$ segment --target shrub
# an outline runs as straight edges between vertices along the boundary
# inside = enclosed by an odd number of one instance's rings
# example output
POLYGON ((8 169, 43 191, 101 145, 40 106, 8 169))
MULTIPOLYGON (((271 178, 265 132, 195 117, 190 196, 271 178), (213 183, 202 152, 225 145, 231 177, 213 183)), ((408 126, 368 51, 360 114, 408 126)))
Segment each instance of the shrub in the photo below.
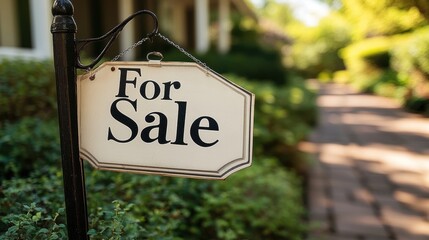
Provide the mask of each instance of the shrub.
POLYGON ((301 199, 301 192, 300 183, 296 176, 279 167, 275 159, 257 159, 254 166, 247 170, 230 177, 227 181, 214 184, 214 191, 202 193, 203 201, 202 206, 198 206, 192 224, 199 226, 201 233, 201 237, 205 236, 210 239, 302 239, 302 235, 305 231, 305 224, 303 224, 303 218, 304 210, 301 199), (208 233, 213 234, 212 236, 206 234, 208 233))
POLYGON ((37 116, 45 119, 53 117, 56 113, 56 96, 55 83, 53 71, 53 67, 51 61, 8 60, 3 58, 0 62, 0 118, 2 122, 6 120, 15 120, 22 117, 29 116, 37 116))
POLYGON ((410 34, 406 35, 402 38, 400 42, 393 47, 391 51, 393 57, 392 62, 392 66, 399 72, 409 73, 414 70, 418 70, 428 75, 429 75, 429 36, 428 38, 429 31, 429 27, 425 27, 410 34))
POLYGON ((304 140, 316 122, 316 116, 315 93, 306 88, 304 81, 298 78, 290 79, 288 84, 283 86, 277 86, 271 83, 266 82, 262 83, 257 83, 232 75, 228 75, 228 78, 233 81, 254 93, 256 97, 255 104, 254 143, 254 155, 263 156, 273 156, 282 161, 286 166, 293 167, 297 167, 301 164, 303 159, 299 156, 297 145, 300 141, 304 140))
POLYGON ((46 214, 46 210, 42 208, 38 207, 32 202, 30 206, 26 205, 23 206, 23 210, 27 213, 19 214, 10 214, 6 216, 2 219, 3 222, 12 224, 3 235, 0 235, 0 240, 37 239, 63 239, 67 238, 66 228, 64 223, 58 223, 57 218, 61 215, 59 214, 64 214, 64 209, 62 208, 52 216, 46 214))
POLYGON ((392 38, 386 37, 379 37, 377 38, 372 38, 360 41, 356 43, 350 45, 343 49, 340 53, 345 62, 347 69, 351 74, 353 81, 358 81, 361 76, 372 72, 377 70, 389 68, 390 56, 389 51, 393 44, 392 38))
POLYGON ((397 44, 402 41, 403 37, 396 36, 394 37, 382 37, 366 39, 349 46, 342 51, 342 55, 345 60, 347 66, 349 78, 349 82, 359 90, 370 93, 375 93, 379 95, 401 99, 405 97, 407 93, 408 83, 408 78, 404 75, 398 74, 398 72, 391 68, 392 62, 395 57, 392 54, 391 49, 397 44))
POLYGON ((407 91, 405 95, 405 99, 403 101, 406 108, 414 112, 420 112, 426 114, 428 114, 427 102, 429 102, 429 45, 428 41, 429 27, 425 27, 408 35, 402 39, 403 40, 391 50, 392 54, 392 66, 400 74, 397 74, 407 81, 406 88, 407 86, 407 91))
MULTIPOLYGON (((261 80, 274 82, 278 84, 283 84, 286 80, 286 72, 281 62, 281 57, 277 52, 270 50, 263 50, 255 46, 253 49, 252 47, 246 48, 242 47, 235 50, 233 49, 230 54, 225 55, 214 52, 210 52, 202 55, 194 55, 200 60, 215 71, 221 74, 230 73, 251 79, 261 81, 261 80)), ((165 54, 165 59, 168 61, 192 61, 186 56, 176 50, 165 54)))
POLYGON ((36 166, 42 168, 51 165, 58 165, 60 152, 59 143, 59 136, 57 123, 56 119, 50 120, 44 120, 34 117, 25 117, 15 122, 5 122, 1 128, 0 126, 0 174, 4 179, 14 175, 17 176, 27 176, 36 166))
MULTIPOLYGON (((13 228, 20 222, 25 221, 25 224, 35 227, 34 231, 29 231, 27 237, 15 238, 18 239, 34 239, 30 236, 43 228, 51 228, 54 223, 50 220, 55 219, 55 224, 65 224, 65 217, 61 209, 64 208, 64 200, 62 188, 62 176, 58 168, 52 167, 45 169, 33 169, 28 178, 20 178, 16 177, 9 180, 3 180, 0 186, 0 216, 6 216, 2 219, 3 223, 0 226, 0 233, 6 233, 8 229, 13 228), (32 217, 36 215, 37 221, 32 223, 32 217), (25 207, 26 206, 31 206, 31 208, 25 207)), ((1 236, 8 236, 7 235, 0 235, 1 236)))
POLYGON ((350 82, 350 78, 349 73, 347 70, 343 70, 339 71, 336 71, 333 75, 333 81, 339 83, 348 83, 350 82))
POLYGON ((361 41, 349 46, 343 50, 342 55, 345 60, 352 84, 360 90, 367 92, 374 93, 384 96, 396 98, 403 102, 405 107, 415 112, 426 112, 426 103, 429 98, 429 60, 428 56, 429 50, 428 38, 429 28, 425 27, 410 33, 388 37, 382 37, 372 38, 361 41))
MULTIPOLYGON (((87 177, 90 228, 89 235, 94 239, 134 239, 139 238, 160 239, 235 239, 239 238, 254 239, 300 239, 305 230, 303 222, 304 209, 302 204, 300 183, 297 176, 279 167, 275 159, 257 158, 251 168, 237 173, 226 181, 217 182, 177 178, 171 178, 99 171, 94 171, 87 177)), ((43 177, 36 174, 26 179, 13 179, 4 182, 1 189, 0 212, 3 222, 0 226, 0 239, 41 239, 47 236, 65 236, 65 216, 63 210, 62 184, 61 177, 57 169, 51 168, 50 173, 43 177)))
POLYGON ((297 176, 280 167, 275 159, 257 158, 251 168, 238 172, 226 180, 217 182, 177 178, 169 178, 153 176, 142 176, 123 173, 115 173, 95 171, 87 178, 90 192, 88 198, 90 209, 97 209, 101 205, 105 205, 113 199, 118 199, 125 203, 131 203, 133 207, 128 211, 135 224, 139 224, 144 230, 140 230, 140 237, 145 236, 154 238, 159 237, 165 238, 174 236, 178 239, 238 239, 242 238, 251 239, 267 238, 272 239, 297 239, 306 231, 303 222, 304 209, 302 204, 300 183, 297 176))
POLYGON ((338 56, 338 51, 348 45, 351 40, 350 24, 340 14, 332 13, 320 21, 318 26, 314 27, 308 27, 300 25, 296 26, 291 25, 288 33, 294 38, 294 42, 291 46, 287 48, 287 55, 285 56, 288 66, 300 72, 305 75, 305 77, 313 78, 317 77, 320 73, 324 72, 331 74, 336 71, 345 69, 343 60, 338 56))
MULTIPOLYGON (((278 86, 271 82, 248 81, 243 78, 231 76, 233 80, 256 93, 255 123, 254 164, 251 168, 238 172, 230 179, 224 182, 161 177, 108 172, 86 169, 86 179, 90 220, 90 235, 95 239, 135 239, 136 237, 154 239, 226 239, 241 238, 298 239, 305 229, 301 221, 304 209, 300 200, 300 183, 297 177, 280 166, 279 161, 291 163, 296 161, 296 144, 305 137, 315 120, 314 94, 306 89, 303 83, 293 78, 286 86, 278 86), (216 213, 215 218, 209 216, 216 213)), ((8 117, 0 126, 0 215, 5 216, 0 224, 0 239, 18 239, 65 238, 65 217, 63 213, 64 204, 61 173, 59 169, 60 157, 57 122, 54 116, 55 109, 54 104, 46 104, 55 97, 45 91, 46 98, 36 97, 38 93, 28 95, 22 94, 16 99, 1 98, 8 106, 37 105, 11 113, 5 109, 3 115, 8 117), (34 109, 44 109, 43 113, 34 109)), ((44 82, 50 76, 40 76, 34 80, 36 86, 38 81, 44 82)), ((13 92, 17 92, 18 85, 11 84, 6 88, 13 92)), ((48 71, 40 71, 48 75, 52 73, 48 71)))

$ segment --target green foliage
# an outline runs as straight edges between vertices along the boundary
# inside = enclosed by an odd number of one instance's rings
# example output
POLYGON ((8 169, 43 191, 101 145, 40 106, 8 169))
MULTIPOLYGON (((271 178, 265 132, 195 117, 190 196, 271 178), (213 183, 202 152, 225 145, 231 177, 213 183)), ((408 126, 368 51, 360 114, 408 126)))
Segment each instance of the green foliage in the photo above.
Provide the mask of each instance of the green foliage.
POLYGON ((5 122, 1 128, 0 126, 0 175, 7 177, 13 175, 28 175, 30 171, 36 167, 48 166, 53 164, 58 163, 58 157, 60 152, 59 145, 59 139, 57 122, 55 119, 51 120, 44 120, 34 117, 25 117, 15 122, 5 122))
POLYGON ((262 16, 271 20, 284 29, 287 25, 294 21, 296 21, 293 15, 291 7, 286 3, 281 2, 274 0, 265 0, 264 4, 260 10, 259 11, 262 16))
MULTIPOLYGON (((253 21, 249 23, 244 18, 233 18, 233 26, 231 30, 233 36, 230 51, 226 54, 219 53, 213 49, 207 53, 203 54, 192 53, 195 57, 203 62, 213 70, 221 74, 229 73, 238 75, 252 80, 263 81, 270 81, 280 85, 287 81, 287 73, 283 65, 281 52, 278 48, 278 46, 266 44, 260 40, 260 31, 253 21)), ((164 55, 164 61, 192 61, 189 57, 178 51, 170 48, 164 55)))
POLYGON ((371 0, 360 0, 348 1, 342 0, 343 6, 342 11, 352 25, 353 27, 353 38, 356 40, 361 40, 368 37, 392 35, 410 31, 427 24, 427 23, 413 1, 395 0, 379 0, 375 1, 371 0))
POLYGON ((211 182, 200 182, 195 180, 170 178, 154 176, 146 176, 120 173, 104 172, 96 171, 87 169, 90 174, 87 175, 88 203, 90 209, 96 209, 100 206, 108 205, 112 201, 120 199, 123 203, 132 203, 133 208, 129 208, 130 215, 133 216, 135 222, 140 224, 145 228, 139 230, 141 235, 153 238, 167 238, 173 236, 180 236, 181 228, 185 230, 190 226, 187 223, 192 211, 193 207, 200 205, 199 196, 200 192, 209 191, 207 187, 211 182))
POLYGON ((91 214, 89 218, 91 222, 90 225, 93 227, 87 232, 91 239, 136 239, 139 237, 143 236, 143 228, 139 225, 137 220, 132 218, 128 213, 133 206, 133 204, 129 204, 123 208, 122 205, 124 204, 117 200, 111 202, 115 205, 113 210, 104 210, 100 207, 96 207, 96 212, 91 214))
POLYGON ((53 73, 53 69, 51 61, 37 61, 11 60, 4 59, 0 61, 0 120, 0 128, 4 120, 15 120, 21 117, 28 116, 36 116, 44 118, 52 118, 56 113, 55 83, 53 73))
MULTIPOLYGON (((220 182, 138 175, 97 171, 93 170, 88 177, 88 196, 90 216, 90 227, 89 234, 92 239, 134 239, 138 238, 149 239, 269 239, 300 239, 305 230, 303 220, 304 210, 301 200, 300 182, 296 176, 280 167, 275 159, 256 158, 254 166, 249 169, 239 172, 225 181, 220 182)), ((0 225, 0 239, 40 239, 44 237, 50 239, 65 235, 61 174, 45 174, 48 178, 34 176, 24 179, 16 179, 5 181, 2 186, 2 198, 0 204, 3 225, 0 225), (31 204, 30 208, 24 206, 25 201, 31 204)), ((52 169, 54 173, 58 170, 52 169)))
MULTIPOLYGON (((44 213, 52 213, 63 207, 62 203, 64 199, 62 189, 62 180, 60 171, 56 168, 51 167, 46 169, 34 169, 28 178, 22 178, 16 177, 9 180, 3 180, 0 186, 0 216, 4 216, 10 213, 17 213, 21 212, 23 204, 35 203, 37 206, 46 210, 44 213)), ((0 226, 0 233, 4 229, 0 226)))
POLYGON ((46 237, 49 239, 63 239, 65 217, 63 211, 64 205, 64 201, 62 189, 62 179, 59 170, 51 167, 40 169, 34 169, 28 178, 24 178, 16 177, 9 180, 2 180, 0 187, 0 216, 4 216, 0 225, 0 235, 0 239, 38 239, 42 239, 46 237), (59 238, 54 238, 57 234, 59 238))
POLYGON ((429 36, 428 38, 429 31, 429 27, 426 27, 419 30, 412 33, 413 34, 408 34, 406 38, 402 38, 403 41, 399 42, 392 50, 394 59, 392 59, 393 64, 394 68, 400 72, 409 73, 415 70, 417 70, 429 76, 429 36))
MULTIPOLYGON (((304 139, 315 119, 314 94, 306 89, 303 83, 296 79, 291 79, 287 85, 279 86, 271 82, 251 81, 231 75, 234 81, 254 92, 256 96, 255 123, 254 164, 251 168, 241 171, 226 181, 220 182, 98 171, 86 168, 86 179, 90 228, 88 234, 94 239, 251 239, 299 239, 306 230, 302 221, 304 210, 301 198, 300 182, 298 177, 283 168, 285 162, 290 163, 300 161, 296 145, 300 141, 304 139)), ((5 120, 0 124, 0 216, 4 216, 0 224, 0 239, 64 239, 66 235, 62 178, 59 166, 60 158, 57 122, 55 118, 54 96, 46 91, 43 97, 34 97, 41 92, 25 95, 26 87, 19 98, 3 100, 9 106, 32 105, 21 111, 4 111, 5 120), (51 105, 45 103, 53 101, 51 105)), ((49 65, 39 66, 42 74, 33 80, 35 85, 52 78, 49 65)), ((17 92, 18 85, 10 84, 6 89, 11 92, 17 92)), ((23 65, 30 64, 25 62, 18 62, 23 65)), ((11 67, 17 64, 8 62, 11 67)))
POLYGON ((294 42, 287 56, 287 65, 292 68, 297 70, 308 77, 316 77, 322 72, 332 72, 344 69, 344 65, 343 61, 338 55, 338 51, 350 42, 350 26, 341 15, 334 13, 325 18, 315 27, 305 27, 300 25, 290 26, 289 32, 293 36, 294 42))
POLYGON ((310 131, 316 120, 315 93, 306 88, 302 79, 290 79, 288 84, 280 87, 268 82, 258 83, 247 81, 245 79, 230 75, 229 79, 244 87, 255 94, 256 98, 255 103, 254 144, 254 153, 258 155, 270 155, 282 159, 285 164, 289 166, 296 166, 299 162, 298 151, 296 147, 298 143, 304 139, 310 131), (287 156, 287 158, 282 158, 283 156, 287 156))
POLYGON ((429 27, 424 27, 402 38, 400 42, 393 47, 391 51, 392 55, 392 67, 397 71, 399 76, 407 80, 407 92, 404 96, 405 98, 403 101, 406 108, 414 112, 420 112, 425 114, 429 114, 428 106, 429 98, 429 40, 428 36, 429 32, 429 27))
POLYGON ((341 51, 341 56, 344 60, 348 70, 353 74, 365 73, 380 69, 384 69, 389 67, 390 59, 390 55, 389 51, 395 42, 391 38, 385 37, 380 37, 378 38, 372 38, 357 42, 348 46, 341 51))
MULTIPOLYGON (((262 80, 275 82, 278 84, 283 84, 286 79, 286 72, 282 63, 281 56, 277 50, 261 47, 258 43, 248 40, 249 42, 245 44, 235 45, 232 46, 231 52, 226 55, 215 52, 211 52, 201 55, 196 55, 196 57, 220 74, 231 73, 251 79, 260 81, 262 80)), ((191 61, 188 57, 177 51, 172 51, 164 54, 167 61, 191 61)))
POLYGON ((65 213, 63 208, 60 209, 52 216, 46 214, 46 209, 39 207, 38 208, 34 202, 30 206, 26 205, 23 206, 23 210, 27 212, 24 214, 10 214, 4 217, 2 220, 5 223, 10 223, 11 225, 3 235, 0 235, 0 239, 4 240, 37 239, 41 240, 47 239, 51 240, 58 239, 64 239, 67 237, 65 224, 61 223, 57 223, 57 218, 65 213))
POLYGON ((403 86, 405 85, 403 79, 398 78, 397 73, 394 71, 390 70, 390 61, 391 57, 390 50, 397 40, 391 37, 380 37, 378 38, 372 38, 352 44, 342 50, 341 54, 345 61, 348 71, 349 79, 355 87, 362 91, 372 93, 378 93, 382 95, 391 97, 398 96, 403 93, 402 89, 395 89, 395 87, 403 86))
POLYGON ((413 112, 417 113, 421 113, 425 115, 425 116, 429 116, 429 100, 428 98, 412 97, 410 98, 408 98, 404 105, 405 105, 406 108, 413 112))
POLYGON ((302 239, 302 234, 305 230, 305 225, 302 218, 304 213, 304 208, 300 205, 301 199, 301 188, 296 176, 286 171, 279 167, 275 159, 257 159, 254 167, 230 177, 228 181, 216 183, 213 188, 216 194, 206 192, 202 194, 203 202, 202 206, 197 207, 196 216, 193 221, 193 224, 198 224, 204 233, 213 233, 212 239, 302 239))

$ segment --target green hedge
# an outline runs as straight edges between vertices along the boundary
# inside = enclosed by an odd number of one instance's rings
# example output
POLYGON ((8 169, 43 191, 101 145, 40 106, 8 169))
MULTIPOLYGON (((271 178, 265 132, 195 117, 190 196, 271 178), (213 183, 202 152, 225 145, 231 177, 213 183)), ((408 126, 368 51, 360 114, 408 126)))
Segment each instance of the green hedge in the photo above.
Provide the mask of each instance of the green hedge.
POLYGON ((56 113, 56 102, 54 96, 56 91, 55 88, 55 82, 53 72, 53 67, 51 61, 37 61, 11 60, 3 59, 0 63, 0 118, 3 123, 6 120, 14 120, 26 116, 35 116, 45 118, 52 118, 56 113))
MULTIPOLYGON (((138 238, 149 239, 300 239, 306 228, 303 219, 304 209, 301 202, 301 187, 297 177, 281 168, 275 160, 257 158, 253 166, 232 176, 228 180, 218 182, 176 178, 170 178, 95 171, 87 169, 87 184, 90 219, 90 233, 93 239, 134 239, 138 238)), ((66 231, 62 192, 62 179, 58 169, 52 169, 43 176, 34 173, 28 178, 15 178, 3 182, 0 203, 0 214, 4 217, 0 226, 0 239, 41 239, 52 234, 64 236, 66 231)))
POLYGON ((254 144, 254 153, 258 155, 267 155, 275 157, 288 167, 299 168, 305 164, 297 148, 298 143, 304 140, 316 123, 317 113, 315 104, 316 98, 315 93, 306 88, 304 80, 299 78, 289 79, 288 84, 282 86, 278 86, 269 82, 258 82, 250 81, 231 74, 227 77, 255 94, 256 98, 255 103, 254 144))
POLYGON ((392 66, 402 78, 406 79, 407 83, 407 92, 403 101, 405 106, 412 111, 423 113, 429 116, 429 36, 429 27, 425 27, 414 32, 408 35, 398 44, 392 48, 392 66))
POLYGON ((342 51, 342 56, 346 62, 349 81, 360 90, 384 96, 396 98, 402 102, 406 108, 412 111, 429 114, 429 27, 425 27, 410 33, 387 37, 380 37, 363 40, 349 46, 342 51))
POLYGON ((58 165, 58 158, 60 154, 58 124, 55 119, 45 120, 34 117, 25 117, 13 122, 4 122, 0 128, 0 175, 4 178, 8 178, 12 176, 26 176, 35 168, 40 169, 52 165, 58 165))
MULTIPOLYGON (((255 120, 254 163, 250 168, 243 170, 221 182, 97 171, 87 167, 86 174, 90 220, 90 234, 93 239, 133 239, 137 238, 160 239, 300 239, 307 227, 303 224, 304 208, 301 199, 301 180, 283 166, 302 162, 296 146, 306 136, 315 120, 314 94, 306 89, 303 83, 298 80, 291 81, 285 86, 253 81, 231 75, 230 79, 256 93, 255 120)), ((7 74, 1 71, 12 72, 37 66, 37 70, 27 71, 38 78, 21 76, 19 85, 12 81, 5 81, 3 88, 19 94, 20 98, 2 99, 10 106, 21 104, 38 106, 15 112, 4 111, 0 129, 0 217, 0 239, 64 239, 66 233, 58 134, 52 76, 51 64, 19 61, 0 62, 0 77, 7 74), (26 80, 39 87, 45 84, 40 93, 25 94, 30 88, 18 88, 26 85, 26 80), (2 67, 3 62, 8 68, 2 67)))
POLYGON ((341 55, 345 60, 349 77, 350 77, 349 81, 357 88, 362 91, 370 93, 375 93, 384 96, 402 99, 406 93, 407 79, 402 77, 391 67, 392 63, 392 58, 391 48, 401 41, 401 37, 377 37, 363 40, 349 46, 342 50, 341 55))
MULTIPOLYGON (((266 49, 255 43, 247 43, 249 44, 234 45, 228 54, 222 54, 212 51, 205 54, 195 54, 195 57, 203 62, 215 71, 221 74, 233 74, 253 80, 260 81, 269 81, 280 85, 287 82, 287 72, 282 63, 282 57, 278 50, 266 49)), ((165 52, 165 61, 192 61, 191 59, 175 49, 165 52)))

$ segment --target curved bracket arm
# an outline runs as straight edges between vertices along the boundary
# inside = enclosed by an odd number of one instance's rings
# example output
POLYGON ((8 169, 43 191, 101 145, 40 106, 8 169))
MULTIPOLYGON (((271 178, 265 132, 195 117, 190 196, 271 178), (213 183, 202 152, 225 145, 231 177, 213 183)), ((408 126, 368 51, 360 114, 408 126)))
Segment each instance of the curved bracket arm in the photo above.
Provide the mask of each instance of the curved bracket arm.
POLYGON ((137 16, 143 14, 148 14, 153 18, 154 22, 154 30, 146 36, 150 38, 155 36, 158 32, 158 19, 156 15, 152 12, 147 10, 141 10, 131 15, 122 22, 113 28, 108 32, 100 37, 84 39, 80 40, 76 40, 76 46, 81 45, 77 50, 77 68, 85 69, 92 68, 100 61, 108 49, 109 49, 113 42, 117 37, 126 25, 126 24, 132 20, 137 16), (100 53, 92 62, 86 65, 82 64, 80 60, 80 53, 87 44, 104 40, 108 38, 109 36, 110 38, 103 50, 100 53))

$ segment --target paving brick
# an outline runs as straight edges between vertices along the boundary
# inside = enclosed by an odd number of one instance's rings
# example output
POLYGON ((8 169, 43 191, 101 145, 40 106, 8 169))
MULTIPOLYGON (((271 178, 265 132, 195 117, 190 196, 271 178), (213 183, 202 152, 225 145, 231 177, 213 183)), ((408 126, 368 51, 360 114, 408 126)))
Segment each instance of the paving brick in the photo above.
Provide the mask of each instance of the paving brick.
POLYGON ((330 201, 326 195, 324 187, 324 184, 321 182, 310 181, 308 195, 307 193, 309 211, 310 219, 312 215, 313 216, 328 216, 328 209, 330 202, 330 201))
POLYGON ((422 184, 423 178, 421 174, 416 172, 400 171, 396 171, 398 172, 393 172, 389 174, 389 177, 392 182, 397 185, 411 186, 412 187, 420 188, 424 187, 422 184))
POLYGON ((358 181, 359 177, 355 169, 351 166, 342 166, 332 165, 328 165, 327 168, 327 173, 328 171, 330 177, 336 179, 347 181, 358 181))
POLYGON ((371 236, 388 237, 388 233, 386 232, 382 223, 376 216, 372 208, 364 205, 355 204, 347 202, 334 202, 333 205, 335 220, 335 232, 340 234, 349 235, 354 235, 363 236, 367 235, 371 236))
POLYGON ((401 111, 398 104, 388 99, 370 95, 358 94, 343 85, 335 84, 331 85, 321 85, 318 103, 320 124, 311 137, 314 145, 304 144, 301 148, 317 156, 315 168, 311 172, 315 180, 310 180, 309 209, 312 222, 319 222, 319 227, 311 231, 307 239, 352 240, 412 240, 429 239, 429 188, 429 120, 401 111))
POLYGON ((359 189, 355 189, 352 191, 352 195, 354 202, 364 203, 368 205, 370 205, 374 203, 374 198, 372 195, 372 193, 365 188, 357 188, 359 189))
POLYGON ((310 230, 311 228, 311 233, 315 235, 322 235, 330 232, 332 228, 332 227, 328 219, 327 218, 323 218, 317 219, 317 217, 313 217, 310 221, 309 224, 310 230))
POLYGON ((422 213, 423 214, 428 213, 429 211, 429 199, 420 197, 409 192, 401 191, 402 190, 398 190, 394 192, 394 198, 399 202, 405 205, 409 208, 422 213))
POLYGON ((345 155, 345 147, 339 144, 324 144, 321 146, 320 155, 320 160, 322 163, 331 164, 344 165, 349 166, 353 165, 349 158, 345 155))
POLYGON ((425 220, 422 216, 419 216, 410 211, 405 210, 402 208, 397 208, 386 206, 381 206, 381 213, 382 217, 395 234, 396 236, 409 237, 422 238, 424 237, 429 238, 429 222, 425 220))
POLYGON ((389 240, 393 239, 391 237, 387 237, 373 236, 363 236, 365 237, 361 237, 360 239, 367 240, 389 240))
POLYGON ((385 174, 375 173, 367 171, 362 171, 362 176, 365 180, 365 186, 367 186, 369 190, 373 192, 389 194, 393 193, 393 186, 391 182, 388 179, 385 174))
MULTIPOLYGON (((362 239, 357 236, 347 236, 335 234, 312 234, 306 239, 309 240, 359 240, 362 239)), ((385 239, 381 239, 379 240, 383 240, 385 239)))

